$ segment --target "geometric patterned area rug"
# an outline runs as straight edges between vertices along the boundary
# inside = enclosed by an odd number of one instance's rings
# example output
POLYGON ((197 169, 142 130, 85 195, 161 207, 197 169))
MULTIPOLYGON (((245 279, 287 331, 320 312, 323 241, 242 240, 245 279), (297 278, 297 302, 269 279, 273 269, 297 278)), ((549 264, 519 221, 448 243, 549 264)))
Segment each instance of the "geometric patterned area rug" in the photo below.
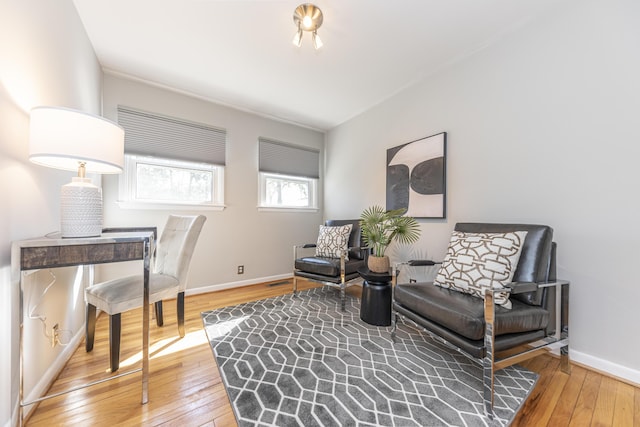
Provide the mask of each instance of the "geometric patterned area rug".
POLYGON ((476 362, 434 340, 411 325, 399 321, 396 344, 390 339, 390 328, 368 325, 359 319, 360 299, 347 295, 346 312, 339 311, 339 293, 334 288, 320 287, 300 292, 201 313, 203 322, 239 426, 489 426, 509 424, 535 385, 538 375, 517 365, 498 371, 495 380, 495 419, 490 421, 484 414, 482 399, 482 370, 476 362))

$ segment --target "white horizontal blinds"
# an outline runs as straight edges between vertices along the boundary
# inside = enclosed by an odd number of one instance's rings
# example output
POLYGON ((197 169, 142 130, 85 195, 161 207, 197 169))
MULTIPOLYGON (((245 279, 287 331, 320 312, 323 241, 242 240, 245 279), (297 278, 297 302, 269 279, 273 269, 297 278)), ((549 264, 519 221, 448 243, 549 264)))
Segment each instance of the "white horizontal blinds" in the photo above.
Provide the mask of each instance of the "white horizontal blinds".
POLYGON ((129 154, 135 154, 221 165, 225 165, 226 130, 216 128, 202 124, 133 109, 118 105, 118 122, 125 130, 125 152, 129 154))
POLYGON ((259 168, 260 172, 274 173, 312 178, 319 179, 319 151, 311 148, 302 147, 288 144, 263 138, 259 138, 259 168))

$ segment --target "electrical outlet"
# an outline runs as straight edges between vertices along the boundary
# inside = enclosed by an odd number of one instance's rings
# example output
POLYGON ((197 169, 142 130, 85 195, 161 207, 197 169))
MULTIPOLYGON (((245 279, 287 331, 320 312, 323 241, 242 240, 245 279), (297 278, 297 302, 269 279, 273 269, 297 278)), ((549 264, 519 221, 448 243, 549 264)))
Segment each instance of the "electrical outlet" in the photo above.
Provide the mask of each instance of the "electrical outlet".
POLYGON ((243 274, 244 272, 244 265, 239 265, 237 268, 237 274, 243 274))
POLYGON ((57 323, 52 327, 51 334, 51 346, 52 348, 56 346, 56 345, 59 340, 59 326, 57 323))

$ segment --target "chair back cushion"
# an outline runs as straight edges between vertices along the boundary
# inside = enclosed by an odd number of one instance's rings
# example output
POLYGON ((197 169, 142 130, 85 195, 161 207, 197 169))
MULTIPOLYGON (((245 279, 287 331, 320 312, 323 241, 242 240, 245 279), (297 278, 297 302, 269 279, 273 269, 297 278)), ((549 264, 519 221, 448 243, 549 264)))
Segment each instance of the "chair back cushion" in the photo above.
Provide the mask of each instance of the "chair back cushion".
POLYGON ((321 257, 340 258, 345 251, 346 253, 352 228, 352 224, 345 224, 347 225, 335 226, 330 226, 320 225, 316 247, 316 256, 321 257))
POLYGON ((204 223, 206 219, 204 215, 190 216, 186 216, 170 215, 161 236, 156 249, 155 273, 163 274, 175 277, 180 281, 179 290, 183 291, 186 287, 187 278, 191 259, 194 251, 195 246, 204 223))
MULTIPOLYGON (((477 223, 456 223, 455 231, 481 233, 500 233, 518 231, 527 231, 527 233, 515 273, 512 280, 516 282, 545 282, 550 280, 550 274, 552 267, 552 256, 553 229, 545 225, 523 224, 477 223)), ((539 293, 534 292, 523 294, 513 295, 510 297, 532 304, 540 305, 539 293)))
POLYGON ((453 231, 449 246, 441 266, 434 281, 436 285, 483 298, 487 289, 493 290, 502 289, 506 290, 495 294, 495 302, 510 310, 509 288, 505 288, 513 279, 527 232, 523 231, 500 233, 477 233, 453 231))
POLYGON ((360 226, 360 222, 357 218, 356 220, 325 220, 325 226, 340 226, 349 224, 353 225, 349 239, 348 246, 350 248, 349 253, 349 259, 356 259, 360 260, 365 259, 365 251, 358 249, 364 246, 362 239, 362 235, 360 226))

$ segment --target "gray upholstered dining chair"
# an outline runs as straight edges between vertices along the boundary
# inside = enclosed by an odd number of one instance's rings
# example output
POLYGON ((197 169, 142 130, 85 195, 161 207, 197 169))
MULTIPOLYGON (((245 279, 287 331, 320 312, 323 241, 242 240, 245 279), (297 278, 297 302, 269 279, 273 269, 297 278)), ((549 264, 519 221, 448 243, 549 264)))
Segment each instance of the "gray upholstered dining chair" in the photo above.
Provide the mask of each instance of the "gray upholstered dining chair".
MULTIPOLYGON (((177 310, 178 326, 180 337, 184 337, 184 296, 190 263, 195 246, 206 218, 202 215, 194 216, 186 216, 170 215, 157 245, 154 264, 149 277, 149 302, 155 305, 157 326, 163 326, 162 300, 177 298, 177 310)), ((119 369, 120 338, 121 330, 121 313, 141 307, 143 298, 143 279, 140 274, 106 281, 89 287, 85 290, 86 310, 86 352, 93 350, 97 308, 110 315, 109 333, 110 345, 110 365, 112 373, 119 369)))

